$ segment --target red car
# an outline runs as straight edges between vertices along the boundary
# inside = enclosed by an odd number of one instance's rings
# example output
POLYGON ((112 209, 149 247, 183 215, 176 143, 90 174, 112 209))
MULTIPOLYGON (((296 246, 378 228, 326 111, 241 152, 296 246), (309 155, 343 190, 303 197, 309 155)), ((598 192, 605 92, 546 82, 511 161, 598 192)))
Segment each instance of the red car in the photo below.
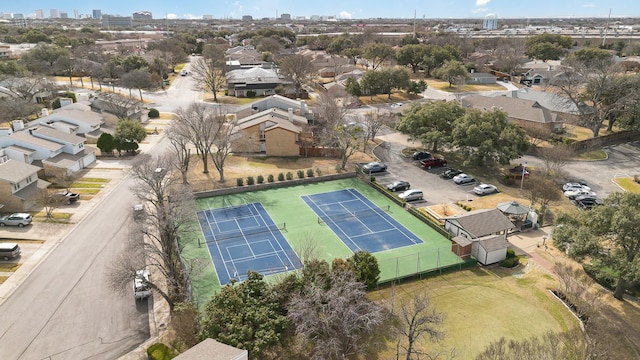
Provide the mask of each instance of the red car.
POLYGON ((441 158, 432 158, 434 157, 420 161, 421 165, 422 166, 426 169, 430 169, 434 167, 440 167, 447 166, 447 162, 445 159, 441 158))

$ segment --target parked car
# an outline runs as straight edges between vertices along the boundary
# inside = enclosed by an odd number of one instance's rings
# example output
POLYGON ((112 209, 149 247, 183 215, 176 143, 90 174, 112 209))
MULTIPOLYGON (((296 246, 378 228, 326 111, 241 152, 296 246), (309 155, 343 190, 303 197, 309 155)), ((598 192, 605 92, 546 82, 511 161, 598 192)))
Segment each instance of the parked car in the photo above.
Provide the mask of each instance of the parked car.
POLYGON ((0 258, 5 261, 8 261, 21 255, 21 249, 17 243, 0 243, 0 258))
POLYGON ((412 190, 407 190, 397 196, 406 201, 422 200, 423 198, 423 192, 420 190, 414 189, 410 189, 412 190))
POLYGON ((369 173, 382 172, 387 170, 387 165, 383 163, 377 162, 372 162, 365 164, 362 168, 364 173, 369 173))
POLYGON ((432 157, 432 158, 425 159, 420 162, 422 166, 426 169, 430 169, 434 167, 440 167, 447 166, 447 161, 443 158, 436 158, 432 157))
POLYGON ((567 183, 563 185, 563 191, 575 190, 582 189, 589 191, 592 189, 585 184, 577 183, 567 183))
POLYGON ((52 194, 52 198, 60 202, 58 203, 70 204, 76 202, 80 199, 80 194, 77 193, 73 193, 67 190, 67 191, 60 192, 52 194))
POLYGON ((0 217, 0 226, 17 226, 21 228, 32 223, 32 216, 27 213, 15 213, 13 214, 0 217))
POLYGON ((453 181, 457 184, 463 184, 472 182, 476 181, 474 177, 470 175, 465 173, 462 173, 458 175, 454 177, 453 176, 453 181))
POLYGON ((573 201, 575 205, 582 209, 588 210, 594 207, 602 204, 602 201, 600 199, 593 196, 587 195, 577 196, 573 201))
POLYGON ((410 183, 405 181, 396 181, 386 186, 387 189, 394 192, 397 191, 404 191, 410 189, 410 183))
POLYGON ((180 74, 182 76, 186 76, 188 75, 188 71, 184 69, 183 69, 180 74))
POLYGON ((491 194, 498 191, 497 187, 493 185, 489 184, 486 184, 482 183, 473 188, 473 192, 478 195, 484 195, 491 194))
POLYGON ((585 188, 582 188, 578 189, 568 190, 564 192, 564 195, 571 200, 572 200, 579 196, 588 195, 594 197, 596 196, 596 193, 592 191, 584 189, 585 188))
POLYGON ((412 159, 415 160, 422 160, 427 159, 432 157, 430 153, 429 152, 421 151, 417 151, 412 154, 412 159))
POLYGON ((458 169, 451 168, 447 168, 441 175, 441 177, 448 179, 451 179, 456 176, 463 173, 463 171, 458 169))
POLYGON ((149 297, 152 293, 148 283, 149 283, 149 271, 145 269, 136 271, 136 274, 134 278, 133 285, 134 296, 136 300, 140 300, 149 297))

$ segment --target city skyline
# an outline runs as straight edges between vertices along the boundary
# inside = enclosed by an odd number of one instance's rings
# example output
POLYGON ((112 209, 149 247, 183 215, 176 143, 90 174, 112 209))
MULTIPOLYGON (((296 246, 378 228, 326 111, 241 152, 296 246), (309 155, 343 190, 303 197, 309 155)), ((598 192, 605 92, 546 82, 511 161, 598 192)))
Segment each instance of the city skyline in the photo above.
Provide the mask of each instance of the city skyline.
POLYGON ((482 18, 489 14, 494 14, 501 18, 559 18, 608 17, 611 10, 611 17, 640 17, 640 3, 609 0, 568 0, 564 1, 540 0, 532 7, 510 0, 432 0, 427 2, 418 0, 403 0, 402 6, 390 6, 389 2, 380 0, 353 0, 349 2, 332 0, 310 3, 288 0, 226 0, 218 1, 213 4, 195 0, 186 0, 179 2, 167 1, 140 0, 135 2, 119 0, 99 0, 84 4, 66 5, 63 1, 58 4, 42 0, 24 0, 18 3, 0 5, 0 13, 19 13, 26 17, 34 17, 37 9, 42 9, 47 18, 52 9, 69 14, 91 15, 94 9, 99 9, 105 14, 126 16, 138 11, 150 11, 156 19, 168 18, 177 19, 199 19, 206 15, 219 19, 229 18, 238 19, 250 14, 254 19, 267 18, 275 18, 282 14, 290 14, 292 18, 318 16, 334 16, 338 19, 405 18, 434 18, 482 18))

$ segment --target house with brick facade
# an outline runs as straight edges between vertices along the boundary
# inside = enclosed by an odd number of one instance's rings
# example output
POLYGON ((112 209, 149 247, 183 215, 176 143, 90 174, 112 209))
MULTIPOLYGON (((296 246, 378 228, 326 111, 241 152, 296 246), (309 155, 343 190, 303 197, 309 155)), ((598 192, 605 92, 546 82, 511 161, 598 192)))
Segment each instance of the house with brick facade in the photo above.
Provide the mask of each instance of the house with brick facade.
POLYGON ((3 206, 1 211, 8 212, 22 212, 30 210, 39 206, 42 198, 42 191, 51 184, 38 178, 38 172, 42 169, 36 166, 7 158, 2 149, 0 151, 0 202, 3 206))
POLYGON ((271 108, 237 120, 234 132, 234 139, 232 148, 234 152, 262 153, 268 156, 300 156, 300 137, 309 121, 304 117, 294 113, 293 108, 289 108, 287 111, 277 108, 271 108))

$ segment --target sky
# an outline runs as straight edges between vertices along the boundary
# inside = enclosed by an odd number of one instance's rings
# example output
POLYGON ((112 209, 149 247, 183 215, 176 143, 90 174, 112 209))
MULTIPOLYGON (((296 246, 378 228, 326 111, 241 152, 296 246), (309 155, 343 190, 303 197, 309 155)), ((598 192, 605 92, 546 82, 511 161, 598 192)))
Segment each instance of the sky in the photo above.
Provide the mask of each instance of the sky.
POLYGON ((335 16, 340 19, 405 18, 420 18, 482 18, 490 13, 500 18, 534 18, 557 17, 567 18, 598 17, 606 18, 611 10, 611 17, 640 17, 640 0, 540 0, 528 2, 512 0, 324 0, 173 0, 94 0, 90 1, 38 0, 22 0, 18 1, 0 0, 0 13, 21 13, 26 16, 35 14, 35 9, 43 9, 45 17, 49 17, 51 8, 68 13, 68 17, 73 17, 76 8, 80 14, 91 14, 93 9, 100 9, 103 14, 122 15, 126 16, 138 11, 151 11, 154 18, 176 18, 181 19, 200 18, 204 15, 211 15, 216 19, 232 18, 238 19, 245 15, 250 15, 255 19, 267 17, 274 18, 284 13, 290 14, 294 17, 301 16, 309 17, 313 15, 328 16, 335 16))

